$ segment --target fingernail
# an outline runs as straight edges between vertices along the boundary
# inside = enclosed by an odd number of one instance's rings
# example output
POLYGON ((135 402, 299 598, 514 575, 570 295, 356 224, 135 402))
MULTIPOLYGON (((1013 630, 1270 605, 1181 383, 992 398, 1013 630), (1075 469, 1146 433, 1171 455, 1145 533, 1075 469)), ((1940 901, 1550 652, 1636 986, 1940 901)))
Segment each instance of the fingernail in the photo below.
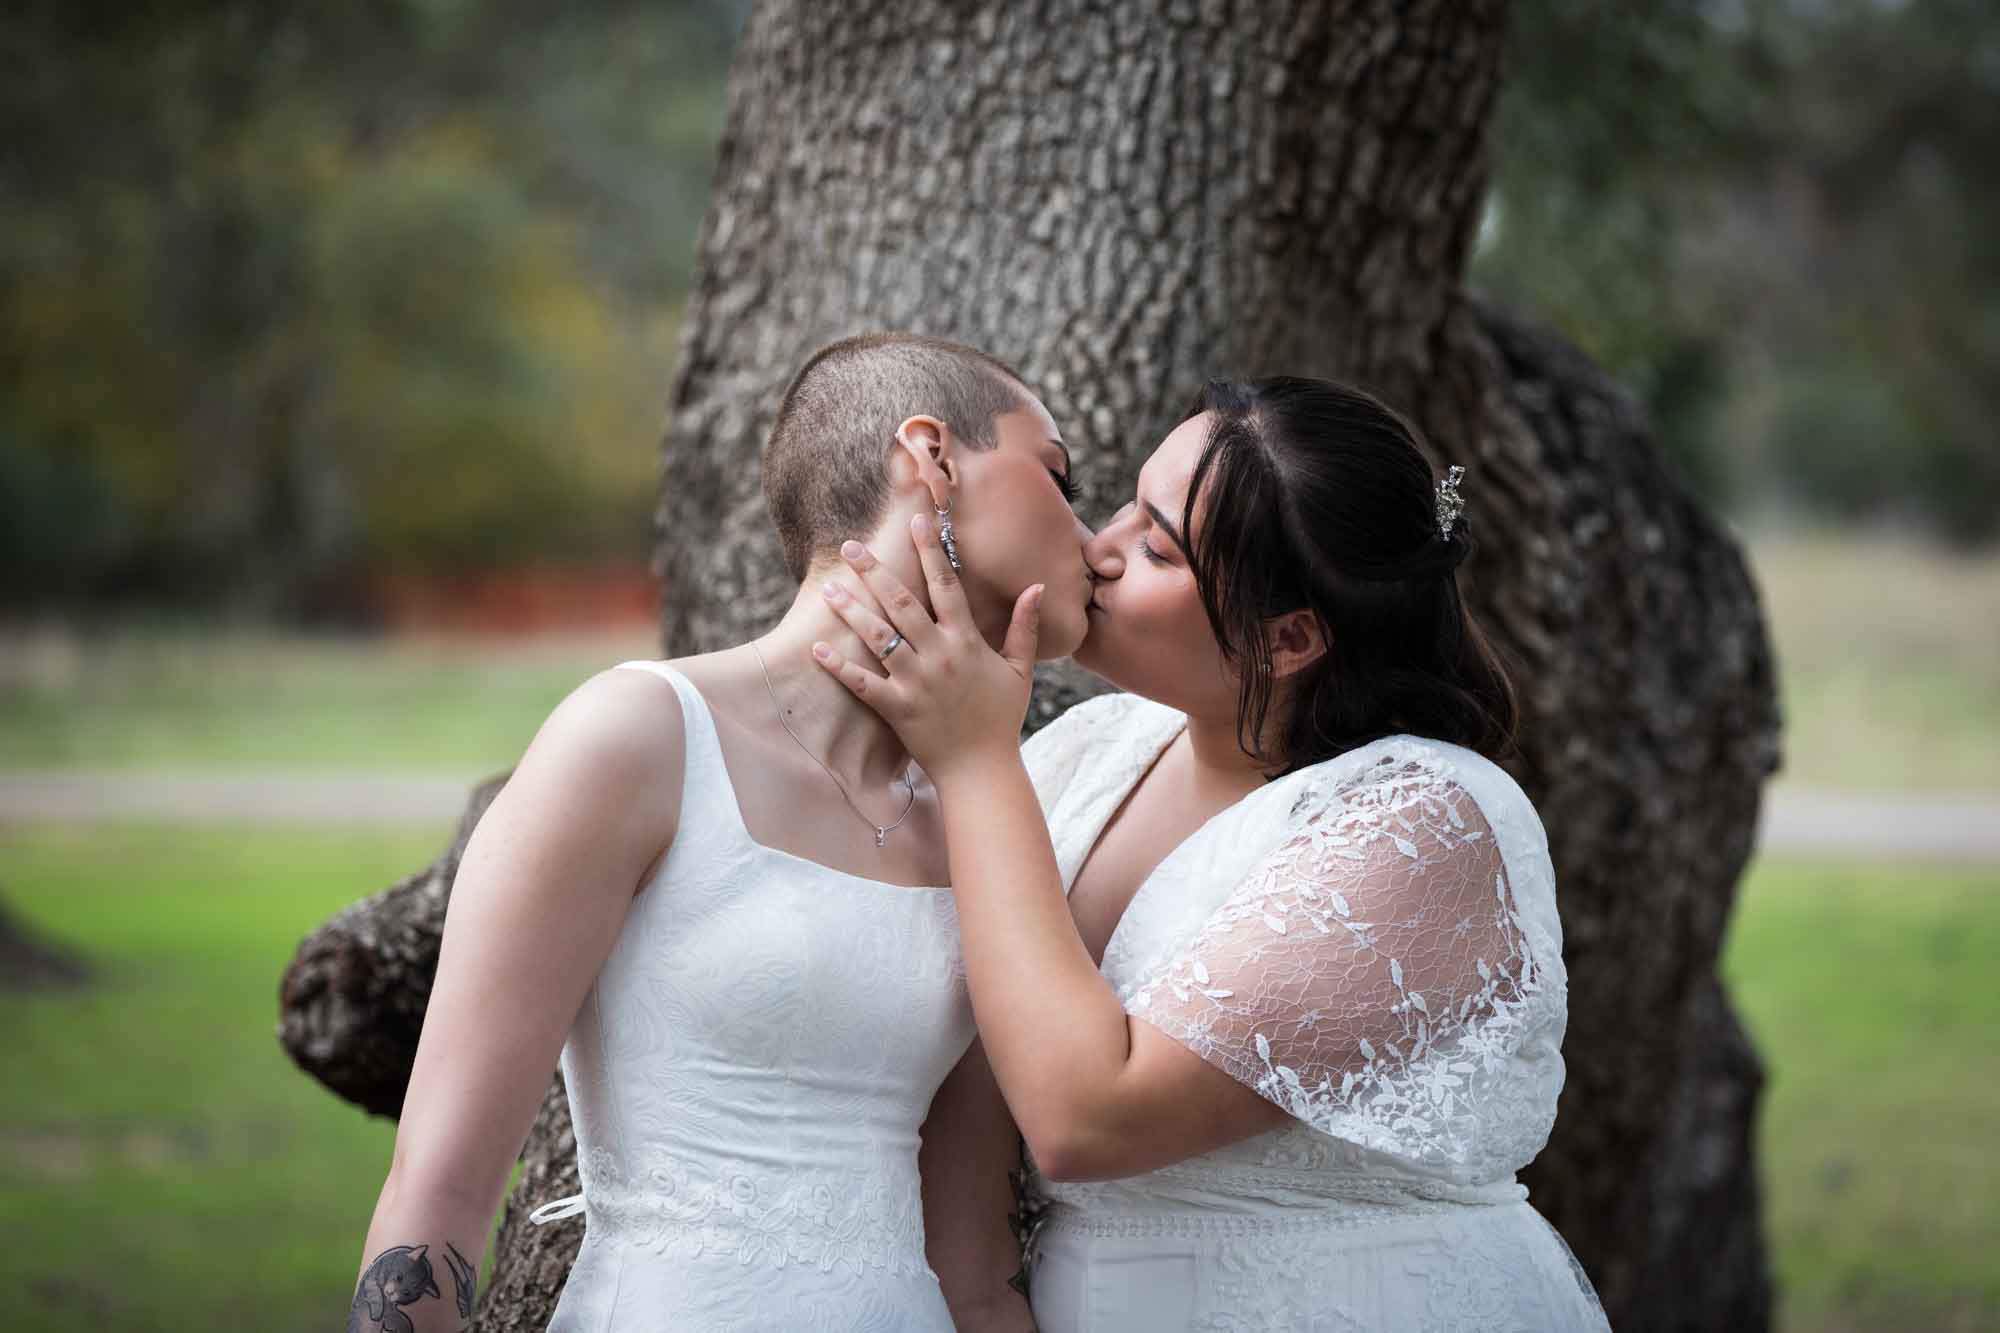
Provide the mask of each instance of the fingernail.
POLYGON ((867 550, 860 542, 849 540, 843 543, 841 550, 843 557, 851 561, 858 561, 867 555, 867 550))
POLYGON ((829 581, 822 584, 822 595, 829 603, 840 603, 846 596, 845 590, 836 583, 829 581))
POLYGON ((813 645, 812 650, 813 656, 818 660, 823 662, 831 660, 832 652, 829 646, 821 641, 813 645))
POLYGON ((919 539, 926 539, 930 537, 932 529, 931 518, 919 512, 912 517, 910 526, 913 534, 919 539))
POLYGON ((1041 607, 1046 585, 1036 585, 1031 605, 1033 610, 1038 613, 1041 607))

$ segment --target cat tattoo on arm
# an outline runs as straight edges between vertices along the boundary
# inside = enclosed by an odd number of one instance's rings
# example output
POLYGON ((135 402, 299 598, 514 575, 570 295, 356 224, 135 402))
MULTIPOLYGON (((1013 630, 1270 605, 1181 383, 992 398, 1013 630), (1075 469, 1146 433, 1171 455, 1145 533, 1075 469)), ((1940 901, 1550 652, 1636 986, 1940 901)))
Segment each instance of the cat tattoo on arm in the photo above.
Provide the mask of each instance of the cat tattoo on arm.
MULTIPOLYGON (((414 1333, 415 1325, 402 1309, 428 1296, 442 1298, 425 1245, 392 1247, 379 1254, 364 1273, 354 1298, 347 1327, 348 1333, 414 1333)), ((447 1241, 444 1256, 453 1276, 457 1309, 468 1328, 473 1309, 477 1269, 447 1241)))

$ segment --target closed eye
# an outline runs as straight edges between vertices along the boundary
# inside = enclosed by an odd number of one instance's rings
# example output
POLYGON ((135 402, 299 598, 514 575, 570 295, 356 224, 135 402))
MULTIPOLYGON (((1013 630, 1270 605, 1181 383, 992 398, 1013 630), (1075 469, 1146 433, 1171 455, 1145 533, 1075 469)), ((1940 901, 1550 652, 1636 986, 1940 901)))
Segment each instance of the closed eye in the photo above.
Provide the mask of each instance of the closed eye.
POLYGON ((1059 490, 1070 505, 1074 506, 1081 497, 1080 487, 1068 476, 1053 469, 1049 469, 1049 474, 1054 480, 1059 490))
POLYGON ((1163 565, 1169 563, 1167 559, 1154 550, 1145 538, 1141 538, 1139 542, 1139 549, 1146 558, 1153 563, 1163 565))

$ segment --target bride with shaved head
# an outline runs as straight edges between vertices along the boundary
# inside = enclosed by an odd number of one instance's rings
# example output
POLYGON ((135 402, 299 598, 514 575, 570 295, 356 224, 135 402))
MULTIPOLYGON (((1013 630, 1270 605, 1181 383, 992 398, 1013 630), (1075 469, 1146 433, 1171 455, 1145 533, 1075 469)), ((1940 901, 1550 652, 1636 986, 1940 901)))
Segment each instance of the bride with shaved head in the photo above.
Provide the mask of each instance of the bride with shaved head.
MULTIPOLYGON (((390 1166, 367 1235, 349 1330, 457 1330, 473 1308, 475 1268, 515 1163, 558 1062, 571 1105, 582 1194, 537 1209, 537 1223, 581 1216, 585 1234, 549 1328, 572 1333, 731 1329, 935 1331, 1026 1326, 1026 1308, 1007 1284, 1020 1256, 1007 1225, 1014 1141, 977 1121, 1006 1122, 984 1063, 963 1060, 974 1038, 937 792, 889 725, 812 662, 808 647, 823 639, 860 649, 818 590, 858 532, 883 547, 921 513, 963 553, 962 615, 999 645, 1022 589, 1044 588, 1044 650, 1059 657, 1082 641, 1090 585, 1062 439, 1044 406, 1008 366, 972 349, 933 339, 882 334, 840 341, 810 357, 782 397, 762 458, 763 486, 798 596, 774 627, 752 642, 682 660, 625 662, 581 684, 548 717, 471 838, 452 890, 439 959, 390 1166)), ((916 553, 889 562, 919 584, 916 553)))

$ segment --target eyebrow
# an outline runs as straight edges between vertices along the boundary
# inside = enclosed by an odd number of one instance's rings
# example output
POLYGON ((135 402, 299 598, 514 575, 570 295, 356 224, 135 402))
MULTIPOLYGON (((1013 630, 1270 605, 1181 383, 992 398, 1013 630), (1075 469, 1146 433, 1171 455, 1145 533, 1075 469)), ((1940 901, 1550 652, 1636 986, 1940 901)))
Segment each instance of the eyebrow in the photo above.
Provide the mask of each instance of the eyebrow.
POLYGON ((1185 558, 1191 559, 1181 535, 1175 527, 1157 507, 1149 501, 1141 501, 1142 505, 1157 525, 1164 529, 1185 558))

